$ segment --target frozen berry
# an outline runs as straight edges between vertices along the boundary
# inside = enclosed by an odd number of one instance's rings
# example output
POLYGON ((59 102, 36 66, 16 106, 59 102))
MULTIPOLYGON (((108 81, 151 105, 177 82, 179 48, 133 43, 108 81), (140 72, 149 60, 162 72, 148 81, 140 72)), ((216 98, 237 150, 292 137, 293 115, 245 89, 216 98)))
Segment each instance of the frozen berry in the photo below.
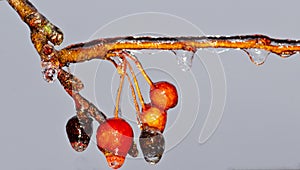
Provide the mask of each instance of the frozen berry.
POLYGON ((141 114, 140 117, 141 121, 143 125, 143 126, 147 126, 150 127, 155 128, 162 132, 164 131, 167 119, 167 115, 166 111, 164 111, 155 106, 150 104, 146 104, 144 109, 143 109, 141 114))
POLYGON ((146 161, 151 164, 155 164, 159 162, 162 157, 163 154, 165 149, 165 142, 164 137, 161 132, 156 129, 150 128, 144 128, 141 132, 139 139, 140 146, 145 160, 146 161))
POLYGON ((133 143, 133 131, 130 125, 124 120, 120 118, 110 118, 104 123, 100 125, 99 126, 97 132, 97 136, 96 134, 98 148, 103 152, 106 157, 109 167, 116 169, 120 168, 123 164, 126 156, 133 143))
POLYGON ((72 147, 75 151, 80 152, 84 151, 88 146, 90 141, 90 138, 92 134, 93 129, 92 126, 92 119, 90 118, 80 121, 79 120, 77 116, 73 116, 75 117, 70 118, 67 123, 66 126, 66 130, 68 138, 72 147))
POLYGON ((161 81, 162 82, 158 82, 154 83, 150 90, 150 95, 151 103, 163 110, 167 110, 176 106, 178 102, 178 94, 175 86, 169 82, 161 81))
POLYGON ((134 158, 138 156, 139 152, 137 148, 137 146, 135 142, 132 142, 131 148, 129 149, 128 153, 131 157, 135 157, 134 158))

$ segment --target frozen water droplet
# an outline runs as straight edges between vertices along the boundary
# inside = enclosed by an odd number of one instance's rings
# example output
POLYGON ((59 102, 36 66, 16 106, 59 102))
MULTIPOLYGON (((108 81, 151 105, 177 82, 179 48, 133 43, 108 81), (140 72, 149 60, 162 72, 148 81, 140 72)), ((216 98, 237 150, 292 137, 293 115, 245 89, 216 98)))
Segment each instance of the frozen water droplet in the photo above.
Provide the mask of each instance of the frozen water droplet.
POLYGON ((140 146, 144 156, 145 161, 149 163, 150 164, 157 164, 161 159, 165 149, 165 142, 164 138, 162 134, 159 130, 152 128, 145 127, 142 131, 140 136, 139 138, 140 146))
POLYGON ((87 148, 87 144, 84 144, 86 143, 75 141, 77 142, 72 142, 71 145, 74 150, 78 152, 82 152, 87 148))
POLYGON ((48 82, 49 83, 53 83, 57 78, 58 68, 50 62, 42 62, 42 72, 44 80, 48 82))
POLYGON ((217 48, 216 50, 215 48, 215 52, 218 54, 221 54, 229 51, 230 49, 221 48, 217 48))
POLYGON ((162 156, 163 155, 158 155, 154 156, 146 156, 144 157, 145 161, 152 165, 153 165, 157 164, 160 160, 162 156))
POLYGON ((270 53, 270 52, 264 50, 258 49, 246 49, 248 50, 243 50, 246 52, 250 59, 252 63, 253 63, 258 66, 264 64, 266 60, 270 53))
POLYGON ((145 50, 133 50, 127 51, 132 55, 142 56, 147 55, 155 55, 162 52, 162 50, 155 50, 151 49, 147 49, 145 50))
POLYGON ((287 58, 294 54, 295 53, 289 52, 282 52, 280 55, 281 58, 287 58))
POLYGON ((124 70, 125 72, 124 67, 124 63, 122 59, 123 58, 121 58, 117 56, 113 57, 111 57, 111 58, 116 65, 118 74, 120 74, 120 75, 124 74, 124 70))
POLYGON ((110 154, 106 156, 106 159, 109 167, 114 169, 118 169, 119 168, 124 164, 125 158, 124 156, 116 155, 112 154, 112 155, 110 154))
POLYGON ((149 55, 153 55, 157 54, 161 52, 160 50, 147 50, 143 51, 143 54, 149 55))
POLYGON ((118 66, 123 64, 123 61, 120 57, 116 56, 115 57, 111 57, 111 58, 118 66))
POLYGON ((80 122, 77 116, 73 116, 75 117, 70 118, 67 123, 66 126, 66 130, 68 137, 68 138, 73 149, 78 152, 83 152, 88 146, 90 141, 90 137, 92 134, 92 119, 88 119, 84 122, 80 122))
POLYGON ((182 71, 188 71, 190 70, 192 66, 192 62, 195 54, 195 52, 191 51, 178 50, 174 51, 174 52, 177 57, 177 62, 182 71))

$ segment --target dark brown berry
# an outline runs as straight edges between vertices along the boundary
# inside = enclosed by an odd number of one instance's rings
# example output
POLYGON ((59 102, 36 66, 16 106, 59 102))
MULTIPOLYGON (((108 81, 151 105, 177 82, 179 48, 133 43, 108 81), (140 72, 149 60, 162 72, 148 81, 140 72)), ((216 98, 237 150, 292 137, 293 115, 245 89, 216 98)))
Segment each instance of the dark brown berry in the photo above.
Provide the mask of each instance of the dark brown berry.
POLYGON ((92 134, 93 129, 92 124, 92 120, 91 118, 87 118, 86 120, 79 121, 78 117, 77 116, 73 116, 75 117, 70 118, 66 125, 66 130, 68 138, 72 147, 75 151, 80 152, 84 151, 88 146, 90 141, 90 138, 92 134))
POLYGON ((159 130, 152 128, 143 128, 140 135, 139 140, 140 145, 145 161, 151 164, 155 164, 159 162, 161 159, 165 149, 165 140, 163 135, 159 130))

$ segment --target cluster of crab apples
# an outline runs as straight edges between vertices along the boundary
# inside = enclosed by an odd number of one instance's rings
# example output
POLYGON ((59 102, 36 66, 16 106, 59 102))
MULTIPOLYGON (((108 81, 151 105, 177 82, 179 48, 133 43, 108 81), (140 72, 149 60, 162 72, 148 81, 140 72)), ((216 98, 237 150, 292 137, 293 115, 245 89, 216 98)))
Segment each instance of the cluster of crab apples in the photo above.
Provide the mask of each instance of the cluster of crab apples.
MULTIPOLYGON (((169 82, 163 81, 151 84, 149 95, 151 102, 143 105, 140 114, 137 115, 140 122, 140 128, 141 130, 139 140, 140 148, 146 161, 151 164, 157 163, 161 158, 165 148, 165 141, 162 134, 165 130, 167 118, 167 111, 177 105, 178 101, 178 94, 175 86, 169 82)), ((132 148, 134 144, 134 133, 130 124, 125 120, 117 116, 106 119, 105 123, 100 124, 97 130, 96 136, 96 140, 98 148, 105 156, 109 167, 116 169, 120 168, 123 164, 128 153, 132 148)), ((77 116, 75 116, 69 120, 66 127, 68 137, 73 148, 78 151, 84 151, 88 145, 92 132, 91 121, 87 120, 85 123, 79 122, 77 116)))

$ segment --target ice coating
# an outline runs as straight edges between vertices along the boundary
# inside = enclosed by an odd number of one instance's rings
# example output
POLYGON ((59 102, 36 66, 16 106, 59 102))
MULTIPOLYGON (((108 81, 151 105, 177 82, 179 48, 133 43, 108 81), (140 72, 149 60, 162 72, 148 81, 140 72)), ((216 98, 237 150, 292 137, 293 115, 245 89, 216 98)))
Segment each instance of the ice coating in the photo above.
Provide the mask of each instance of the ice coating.
MULTIPOLYGON (((59 69, 70 64, 75 63, 82 62, 94 59, 110 59, 110 54, 120 50, 173 50, 180 50, 188 52, 200 49, 208 48, 225 49, 242 49, 247 53, 253 63, 257 65, 263 64, 269 53, 273 53, 283 58, 287 58, 300 52, 300 40, 278 39, 271 38, 264 35, 225 36, 179 37, 162 37, 154 36, 142 37, 134 36, 100 39, 85 43, 81 43, 72 45, 57 51, 46 46, 50 42, 54 45, 60 45, 63 39, 63 34, 61 30, 50 22, 42 15, 38 11, 28 0, 8 0, 8 2, 18 13, 21 18, 30 28, 33 43, 38 53, 43 61, 43 71, 44 79, 48 82, 53 82, 56 78, 59 69), (262 51, 268 51, 263 54, 262 51)), ((78 107, 82 112, 86 111, 102 124, 105 120, 105 116, 91 103, 90 103, 78 93, 82 88, 80 82, 75 80, 71 82, 71 78, 66 78, 70 80, 69 83, 62 84, 67 92, 72 96, 78 107), (72 82, 79 84, 72 88, 72 82)), ((145 141, 152 140, 144 146, 152 148, 145 148, 144 151, 149 150, 149 152, 144 152, 145 158, 149 163, 156 163, 160 160, 162 152, 156 152, 164 149, 164 140, 162 135, 157 132, 151 131, 143 131, 141 136, 144 136, 145 141), (154 140, 156 140, 156 145, 152 145, 154 140), (152 149, 157 148, 157 150, 152 149)), ((179 59, 179 64, 185 68, 190 69, 193 57, 184 53, 179 59)), ((124 162, 122 157, 115 156, 113 157, 108 157, 112 167, 118 167, 124 162)), ((83 146, 75 144, 74 146, 80 150, 83 146)))
POLYGON ((49 83, 52 83, 57 79, 58 69, 53 63, 49 62, 42 62, 42 71, 41 71, 43 75, 43 79, 49 83))
POLYGON ((270 53, 270 52, 264 50, 256 49, 246 49, 248 50, 244 50, 249 57, 251 61, 251 62, 258 66, 264 64, 266 60, 270 53))
POLYGON ((196 52, 190 51, 176 50, 178 51, 174 51, 175 54, 177 58, 177 63, 182 71, 189 71, 191 69, 193 60, 195 53, 196 52))

